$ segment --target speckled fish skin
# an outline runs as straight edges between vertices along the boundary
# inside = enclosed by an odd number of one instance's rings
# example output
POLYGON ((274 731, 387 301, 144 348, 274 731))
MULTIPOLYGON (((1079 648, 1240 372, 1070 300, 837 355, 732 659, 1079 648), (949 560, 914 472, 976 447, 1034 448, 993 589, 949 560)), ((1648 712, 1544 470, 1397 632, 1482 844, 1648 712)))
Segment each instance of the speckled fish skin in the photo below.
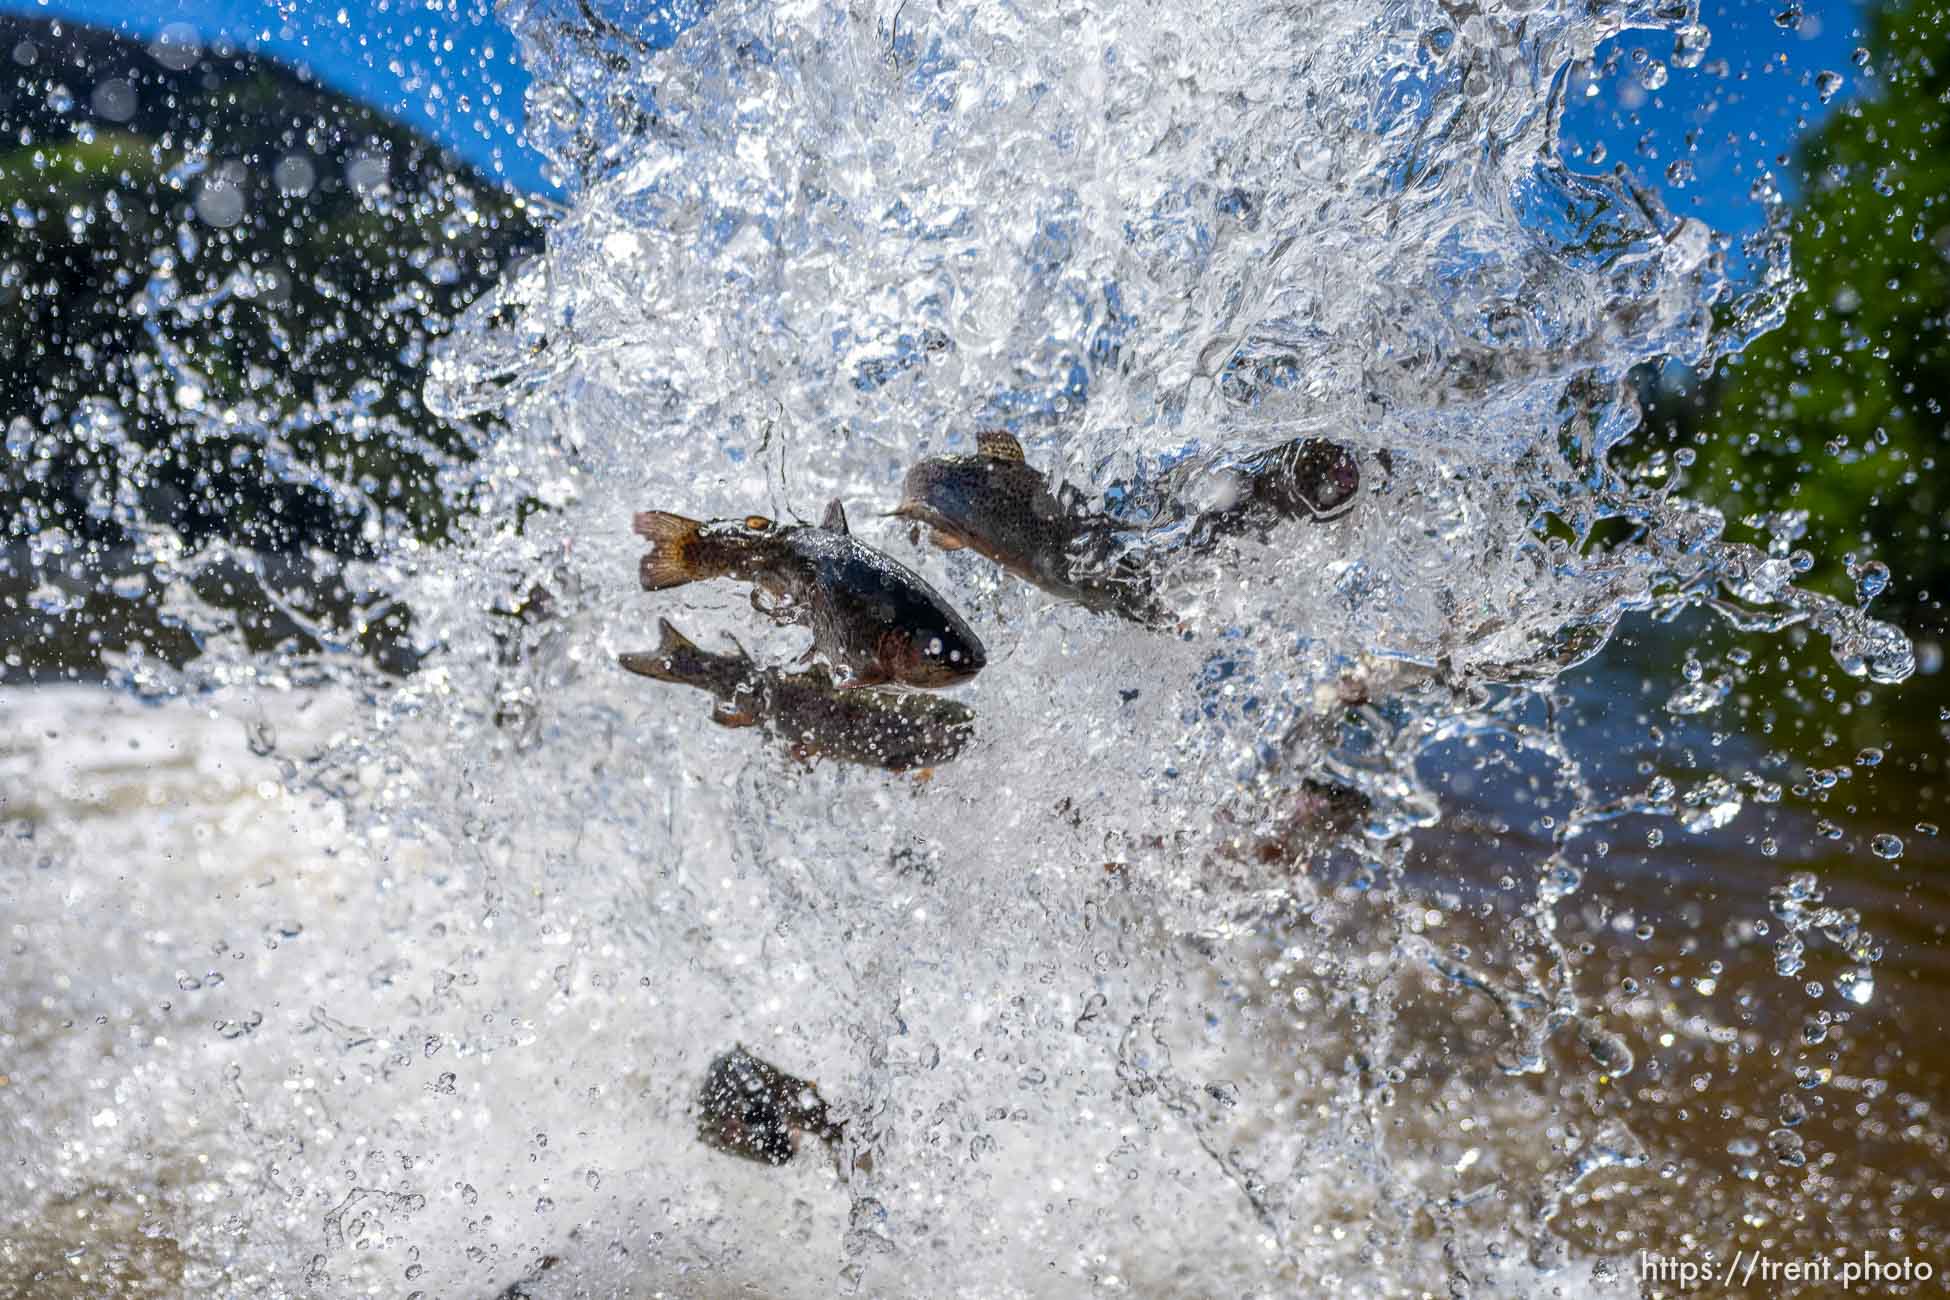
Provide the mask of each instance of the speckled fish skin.
POLYGON ((945 687, 969 679, 986 665, 986 650, 972 628, 925 580, 893 558, 852 538, 837 500, 819 526, 778 526, 768 519, 694 521, 660 511, 638 514, 635 529, 653 545, 642 561, 642 584, 654 591, 723 575, 750 582, 782 603, 766 612, 780 622, 809 625, 814 633, 813 650, 840 671, 842 686, 853 687, 889 682, 918 687, 945 687))
POLYGON ((842 1137, 842 1126, 830 1118, 827 1105, 813 1084, 793 1076, 739 1047, 712 1060, 696 1100, 699 1141, 720 1152, 775 1167, 791 1162, 808 1134, 829 1145, 842 1137))
MULTIPOLYGON (((1117 553, 1117 537, 1134 525, 1072 509, 1051 492, 1045 475, 1027 464, 1019 443, 1004 431, 979 434, 975 454, 930 458, 913 465, 905 478, 902 505, 892 514, 927 525, 940 546, 972 549, 1052 595, 1155 628, 1169 628, 1175 621, 1154 595, 1154 576, 1140 557, 1117 553)), ((1256 453, 1235 465, 1196 469, 1178 482, 1168 478, 1145 494, 1151 501, 1148 520, 1138 527, 1149 532, 1189 524, 1180 545, 1199 550, 1230 534, 1268 530, 1286 519, 1328 520, 1354 507, 1360 484, 1359 464, 1347 449, 1321 439, 1296 439, 1256 453), (1197 512, 1180 502, 1180 492, 1199 476, 1216 476, 1231 481, 1225 504, 1197 512)))
POLYGON ((619 655, 619 665, 635 674, 704 690, 718 701, 712 720, 729 727, 758 726, 803 761, 825 758, 897 772, 942 765, 957 757, 973 736, 974 712, 966 706, 944 697, 885 690, 841 690, 822 666, 800 674, 760 668, 744 655, 716 654, 698 647, 666 620, 660 620, 661 642, 655 651, 619 655))
POLYGON ((1265 531, 1287 520, 1325 522, 1347 513, 1357 502, 1361 480, 1359 464, 1352 452, 1325 439, 1297 439, 1254 453, 1236 464, 1202 472, 1223 474, 1237 485, 1231 502, 1202 514, 1195 520, 1192 545, 1206 545, 1217 537, 1251 530, 1265 531))
POLYGON ((1069 509, 1050 492, 1046 475, 1025 463, 1019 445, 1006 433, 984 433, 974 454, 931 458, 913 465, 905 478, 902 504, 893 514, 926 525, 945 549, 970 548, 1040 589, 1098 612, 1115 614, 1149 626, 1166 626, 1170 615, 1157 603, 1149 578, 1128 555, 1112 558, 1120 525, 1114 520, 1069 509))

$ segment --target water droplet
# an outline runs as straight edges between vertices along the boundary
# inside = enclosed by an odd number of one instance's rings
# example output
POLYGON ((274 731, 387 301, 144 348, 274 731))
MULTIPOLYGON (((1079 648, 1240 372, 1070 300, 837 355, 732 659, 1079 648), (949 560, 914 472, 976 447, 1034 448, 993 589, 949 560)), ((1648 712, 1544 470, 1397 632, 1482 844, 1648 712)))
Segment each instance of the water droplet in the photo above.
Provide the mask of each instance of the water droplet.
POLYGON ((1744 796, 1731 782, 1717 775, 1706 779, 1688 791, 1682 799, 1681 827, 1689 834, 1699 834, 1725 827, 1737 817, 1744 804, 1744 796))
POLYGON ((1705 713, 1719 704, 1731 692, 1732 682, 1728 677, 1718 676, 1708 679, 1691 681, 1673 693, 1666 703, 1667 710, 1675 715, 1684 716, 1705 713))
POLYGON ((1654 60, 1647 63, 1639 72, 1639 82, 1647 91, 1657 91, 1667 84, 1669 74, 1666 63, 1654 60))
POLYGON ((1711 38, 1710 30, 1705 24, 1693 23, 1678 28, 1675 32, 1671 62, 1673 66, 1686 69, 1697 68, 1705 57, 1711 38))
POLYGON ((1899 859, 1903 854, 1905 846, 1903 840, 1894 834, 1882 833, 1873 837, 1870 843, 1871 851, 1878 857, 1887 860, 1899 859))
POLYGON ((1620 1035, 1605 1028, 1594 1020, 1587 1019, 1580 1023, 1580 1036, 1584 1046, 1603 1073, 1614 1078, 1630 1074, 1635 1067, 1635 1057, 1625 1039, 1620 1035))
POLYGON ((1858 603, 1865 605, 1883 593, 1890 582, 1891 574, 1887 565, 1875 560, 1851 561, 1848 566, 1848 572, 1856 584, 1856 592, 1858 603))
POLYGON ((1803 1167, 1807 1161, 1803 1139, 1788 1127, 1774 1129, 1768 1136, 1768 1149, 1779 1163, 1793 1167, 1803 1167))
POLYGON ((1831 71, 1821 71, 1816 78, 1816 88, 1821 103, 1827 103, 1840 91, 1845 83, 1845 79, 1841 74, 1831 71))

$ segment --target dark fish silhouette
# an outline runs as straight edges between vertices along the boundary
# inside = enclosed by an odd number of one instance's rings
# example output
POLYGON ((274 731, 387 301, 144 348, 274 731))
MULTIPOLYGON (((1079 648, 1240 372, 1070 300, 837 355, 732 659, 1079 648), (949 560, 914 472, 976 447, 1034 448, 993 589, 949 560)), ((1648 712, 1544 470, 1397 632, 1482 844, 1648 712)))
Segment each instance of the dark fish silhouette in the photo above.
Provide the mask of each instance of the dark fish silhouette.
POLYGON ((1046 476, 1026 463, 1019 441, 1004 431, 978 434, 975 454, 932 458, 916 463, 906 475, 902 503, 892 514, 929 527, 934 544, 948 550, 970 548, 1052 595, 1151 626, 1168 626, 1172 616, 1156 602, 1150 577, 1132 557, 1117 552, 1117 533, 1130 531, 1127 524, 1076 509, 1070 493, 1052 494, 1046 476))
POLYGON ((741 1045, 712 1061, 696 1101, 699 1140, 715 1150, 775 1167, 789 1163, 799 1151, 807 1133, 828 1144, 838 1141, 843 1127, 829 1117, 827 1106, 812 1083, 797 1078, 748 1053, 741 1045))
POLYGON ((659 620, 661 642, 654 652, 619 655, 619 664, 635 674, 704 689, 718 701, 711 718, 726 727, 760 726, 805 762, 822 757, 899 772, 946 763, 955 758, 973 736, 974 713, 967 706, 942 697, 886 690, 844 690, 837 687, 823 666, 795 674, 760 668, 748 656, 712 653, 697 646, 665 620, 659 620))
POLYGON ((971 677, 986 664, 986 651, 972 629, 921 577, 888 556, 851 538, 841 503, 833 501, 820 526, 781 526, 763 516, 701 522, 658 510, 635 515, 634 530, 652 544, 640 565, 642 587, 653 592, 720 576, 754 583, 753 607, 780 623, 809 625, 815 634, 812 653, 824 656, 840 673, 840 687, 856 687, 891 681, 922 688, 950 685, 971 677), (776 604, 763 604, 758 592, 771 596, 776 604))
POLYGON ((1287 520, 1329 521, 1346 513, 1356 504, 1361 480, 1359 465, 1351 451, 1321 439, 1297 439, 1255 453, 1236 464, 1200 470, 1201 476, 1221 476, 1230 488, 1224 503, 1200 513, 1193 528, 1196 542, 1208 541, 1218 534, 1267 529, 1287 520))
POLYGON ((1348 511, 1357 499, 1361 471, 1348 450, 1318 439, 1295 440, 1257 453, 1234 465, 1200 469, 1180 482, 1167 481, 1144 495, 1155 498, 1144 521, 1136 524, 1078 510, 1072 489, 1052 493, 1046 476, 1026 463, 1020 443, 1005 431, 979 434, 975 454, 932 458, 916 463, 906 475, 902 503, 892 514, 929 526, 934 543, 947 549, 971 548, 1052 595, 1153 627, 1170 627, 1175 620, 1156 598, 1153 572, 1141 558, 1119 549, 1119 535, 1187 526, 1182 545, 1198 550, 1226 535, 1270 528, 1287 519, 1328 520, 1348 511), (1180 493, 1195 484, 1219 503, 1196 512, 1182 501, 1180 493))

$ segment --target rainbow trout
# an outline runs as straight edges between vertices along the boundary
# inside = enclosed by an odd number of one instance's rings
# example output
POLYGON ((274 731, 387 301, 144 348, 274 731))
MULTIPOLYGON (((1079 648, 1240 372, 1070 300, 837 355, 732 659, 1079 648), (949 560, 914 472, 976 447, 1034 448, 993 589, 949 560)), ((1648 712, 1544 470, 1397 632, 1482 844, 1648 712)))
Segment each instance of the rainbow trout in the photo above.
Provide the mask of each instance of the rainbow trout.
POLYGON ((848 690, 837 687, 823 666, 796 675, 759 667, 746 654, 718 654, 703 650, 665 620, 659 620, 660 642, 655 652, 620 654, 619 665, 634 674, 702 689, 717 700, 711 720, 727 727, 760 726, 805 763, 821 757, 899 772, 946 763, 957 756, 973 735, 974 712, 967 706, 946 698, 887 690, 848 690))
POLYGON ((1325 521, 1340 517, 1356 505, 1361 479, 1359 464, 1349 450, 1321 439, 1296 439, 1253 454, 1234 465, 1206 468, 1197 471, 1196 478, 1224 482, 1223 502, 1197 514, 1194 524, 1194 545, 1203 544, 1218 535, 1249 530, 1265 531, 1286 520, 1325 521))
POLYGON ((1156 628, 1170 627, 1174 620, 1155 598, 1153 573, 1141 558, 1118 550, 1118 535, 1135 531, 1152 534, 1185 526, 1184 545, 1199 550, 1232 533, 1268 529, 1287 519, 1331 520, 1354 506, 1361 476, 1351 452, 1317 439, 1296 440, 1260 452, 1233 466, 1207 468, 1159 486, 1142 522, 1133 524, 1076 509, 1071 489, 1052 494, 1046 476, 1026 463, 1019 441, 1004 431, 979 434, 975 454, 932 458, 916 463, 906 475, 901 506, 891 514, 928 526, 935 544, 949 550, 968 547, 1055 596, 1156 628), (1217 503, 1203 509, 1190 508, 1182 498, 1194 488, 1217 503))
POLYGON ((696 1101, 699 1140, 713 1149, 759 1163, 780 1167, 796 1157, 808 1133, 830 1146, 842 1136, 842 1126, 830 1118, 826 1104, 812 1083, 796 1078, 746 1051, 741 1045, 711 1061, 696 1101))
POLYGON ((890 514, 928 526, 934 544, 946 550, 971 549, 1048 593, 1098 612, 1112 613, 1151 627, 1168 626, 1172 616, 1157 602, 1149 575, 1132 556, 1117 553, 1116 535, 1130 529, 1109 517, 1077 511, 1066 490, 1063 501, 1051 492, 1046 476, 1026 463, 1019 441, 1004 431, 980 433, 975 454, 932 458, 916 463, 906 475, 902 503, 890 514))
POLYGON ((815 636, 810 656, 821 655, 839 672, 838 686, 849 688, 892 682, 915 687, 943 687, 968 679, 986 665, 986 651, 973 630, 920 576, 883 553, 852 538, 839 500, 834 500, 820 525, 781 525, 760 515, 734 520, 698 521, 658 510, 636 514, 633 529, 652 545, 639 564, 642 588, 652 592, 721 576, 754 583, 753 608, 782 624, 810 625, 815 636), (762 603, 761 591, 777 603, 762 603))

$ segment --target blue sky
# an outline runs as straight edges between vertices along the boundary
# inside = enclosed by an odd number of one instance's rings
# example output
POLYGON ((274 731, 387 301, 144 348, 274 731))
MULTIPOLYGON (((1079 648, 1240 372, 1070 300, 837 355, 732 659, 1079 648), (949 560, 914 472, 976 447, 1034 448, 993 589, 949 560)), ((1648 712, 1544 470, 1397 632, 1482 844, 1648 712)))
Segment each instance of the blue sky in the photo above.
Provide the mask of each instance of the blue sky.
MULTIPOLYGON (((1702 0, 1702 19, 1712 35, 1704 57, 1693 69, 1674 65, 1671 35, 1629 32, 1599 50, 1601 64, 1616 55, 1616 71, 1589 84, 1575 77, 1564 122, 1564 151, 1577 165, 1592 170, 1622 162, 1664 191, 1670 208, 1736 235, 1756 228, 1761 211, 1747 193, 1760 169, 1773 165, 1791 194, 1798 178, 1775 163, 1803 128, 1863 89, 1849 55, 1861 42, 1862 10, 1853 4, 1812 2, 1797 24, 1782 26, 1775 18, 1793 0, 1702 0), (1830 106, 1820 102, 1817 79, 1824 70, 1842 74, 1845 84, 1830 106), (1692 179, 1668 180, 1667 169, 1681 159, 1691 163, 1692 179), (1651 62, 1667 64, 1665 84, 1647 88, 1660 79, 1651 62), (1603 145, 1602 163, 1591 164, 1596 145, 1603 145)), ((150 39, 172 24, 187 24, 206 44, 223 38, 309 66, 320 79, 432 133, 490 172, 524 188, 544 188, 542 160, 522 142, 523 97, 528 85, 513 36, 494 21, 490 0, 150 0, 133 14, 131 0, 0 0, 0 10, 72 17, 150 39)))
POLYGON ((487 0, 147 0, 139 6, 127 0, 0 0, 0 11, 73 18, 149 40, 174 24, 187 24, 207 46, 222 38, 309 67, 323 82, 362 99, 448 143, 485 170, 524 188, 543 188, 542 160, 522 142, 523 98, 528 85, 513 35, 494 21, 487 0))
POLYGON ((1624 162, 1645 181, 1658 185, 1675 214, 1695 216, 1728 233, 1745 233, 1758 227, 1761 210, 1748 193, 1760 171, 1771 168, 1789 197, 1799 194, 1799 175, 1777 158, 1791 153, 1797 136, 1855 95, 1873 91, 1850 57, 1864 41, 1866 5, 1811 2, 1795 23, 1776 22, 1792 0, 1702 0, 1701 20, 1711 34, 1704 56, 1691 70, 1673 65, 1674 38, 1664 33, 1627 32, 1599 50, 1598 63, 1617 56, 1617 71, 1592 83, 1574 76, 1562 131, 1563 153, 1582 171, 1624 162), (1843 80, 1828 104, 1819 94, 1821 73, 1836 72, 1843 80), (1668 168, 1680 161, 1691 162, 1691 178, 1667 179, 1668 168), (1647 74, 1654 60, 1666 66, 1666 84, 1648 90, 1659 74, 1647 74), (1602 162, 1592 165, 1593 145, 1603 145, 1602 162))

